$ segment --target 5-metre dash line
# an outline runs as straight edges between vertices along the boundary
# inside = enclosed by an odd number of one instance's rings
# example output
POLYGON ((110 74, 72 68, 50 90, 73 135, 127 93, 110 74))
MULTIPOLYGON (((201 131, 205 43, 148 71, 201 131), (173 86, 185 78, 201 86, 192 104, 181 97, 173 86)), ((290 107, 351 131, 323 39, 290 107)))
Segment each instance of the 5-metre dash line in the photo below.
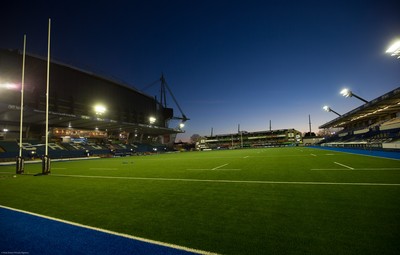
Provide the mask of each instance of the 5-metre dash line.
POLYGON ((336 164, 349 169, 352 170, 353 170, 355 169, 351 167, 337 162, 333 162, 336 164))

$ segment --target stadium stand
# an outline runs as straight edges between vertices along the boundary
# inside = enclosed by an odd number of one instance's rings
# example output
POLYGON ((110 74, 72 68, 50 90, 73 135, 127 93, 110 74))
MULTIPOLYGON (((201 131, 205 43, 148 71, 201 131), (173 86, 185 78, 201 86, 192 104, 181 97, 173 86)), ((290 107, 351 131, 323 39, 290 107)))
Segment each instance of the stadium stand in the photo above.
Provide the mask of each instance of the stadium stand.
MULTIPOLYGON (((153 96, 148 95, 123 82, 76 68, 56 61, 51 61, 51 87, 49 97, 49 132, 44 130, 46 103, 46 59, 32 54, 26 54, 25 79, 29 86, 25 87, 23 130, 22 128, 23 154, 24 158, 41 157, 45 151, 45 135, 49 138, 48 148, 50 158, 83 157, 88 155, 109 156, 118 156, 133 155, 137 153, 157 153, 173 149, 176 134, 184 131, 178 128, 169 128, 168 124, 171 119, 189 120, 185 118, 174 117, 173 109, 160 102, 153 96), (103 113, 96 111, 93 102, 101 102, 107 110, 103 113), (156 121, 150 123, 150 117, 155 117, 156 121)), ((0 70, 5 74, 0 81, 1 88, 0 99, 0 159, 5 160, 14 160, 19 153, 20 115, 20 91, 21 75, 22 53, 17 50, 8 50, 0 49, 0 70)), ((161 82, 161 86, 167 86, 163 76, 156 82, 161 82)))
POLYGON ((207 136, 203 139, 200 142, 197 146, 199 150, 216 149, 227 149, 244 148, 267 147, 295 146, 301 143, 301 132, 294 129, 282 129, 280 130, 275 130, 263 131, 251 132, 241 131, 237 133, 207 136))
POLYGON ((397 88, 335 119, 319 127, 324 129, 335 128, 340 128, 341 130, 333 135, 327 137, 319 143, 319 146, 370 149, 383 150, 400 151, 400 88, 397 88))

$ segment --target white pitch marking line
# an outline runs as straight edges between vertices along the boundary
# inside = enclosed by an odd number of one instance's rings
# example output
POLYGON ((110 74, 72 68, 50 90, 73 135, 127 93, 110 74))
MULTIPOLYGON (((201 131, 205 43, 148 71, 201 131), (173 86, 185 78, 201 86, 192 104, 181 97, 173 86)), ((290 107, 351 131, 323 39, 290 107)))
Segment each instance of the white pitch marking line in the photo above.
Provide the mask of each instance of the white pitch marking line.
POLYGON ((367 168, 349 169, 344 169, 340 168, 342 169, 309 169, 312 171, 348 171, 352 170, 357 171, 396 171, 400 170, 400 168, 367 168))
POLYGON ((214 168, 212 169, 210 170, 216 170, 225 166, 229 164, 228 163, 214 168))
POLYGON ((212 169, 187 169, 185 170, 194 171, 212 171, 212 169))
POLYGON ((309 155, 316 157, 318 155, 312 154, 309 155))
POLYGON ((346 171, 355 170, 353 169, 345 169, 341 168, 339 169, 335 169, 331 168, 333 169, 309 169, 312 171, 346 171))
POLYGON ((153 244, 167 247, 185 251, 191 252, 199 254, 217 254, 206 251, 204 251, 173 244, 163 242, 144 238, 117 232, 90 226, 57 218, 52 217, 31 212, 27 211, 0 205, 0 208, 8 209, 9 210, 26 214, 58 222, 87 229, 88 229, 105 233, 130 239, 153 244))
POLYGON ((89 168, 89 170, 118 170, 118 168, 89 168))
POLYGON ((194 182, 203 182, 226 183, 236 183, 259 184, 276 184, 309 185, 339 185, 360 186, 400 186, 400 183, 345 183, 323 182, 296 182, 274 181, 252 181, 230 180, 221 180, 199 179, 188 179, 166 178, 139 177, 127 177, 105 176, 96 176, 74 175, 51 174, 49 177, 62 177, 85 178, 111 179, 134 180, 139 180, 162 181, 171 181, 194 182))
POLYGON ((192 171, 239 171, 242 169, 187 169, 185 170, 192 171))
POLYGON ((249 156, 244 156, 246 157, 242 157, 245 158, 249 158, 249 156))
POLYGON ((336 164, 342 166, 351 170, 353 170, 355 169, 351 167, 337 162, 333 162, 336 164))

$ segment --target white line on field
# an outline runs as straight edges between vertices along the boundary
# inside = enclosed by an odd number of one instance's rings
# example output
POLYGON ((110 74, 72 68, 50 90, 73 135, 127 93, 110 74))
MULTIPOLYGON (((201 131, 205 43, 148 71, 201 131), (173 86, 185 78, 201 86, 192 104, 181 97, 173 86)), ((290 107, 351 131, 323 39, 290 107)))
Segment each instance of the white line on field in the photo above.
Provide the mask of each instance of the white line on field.
POLYGON ((229 164, 228 163, 214 168, 212 169, 210 170, 216 170, 225 166, 229 164))
POLYGON ((323 182, 299 182, 293 181, 295 182, 283 181, 254 181, 232 180, 221 180, 199 179, 189 179, 167 178, 163 178, 141 177, 127 177, 105 176, 96 176, 74 175, 50 174, 49 177, 62 177, 85 178, 111 179, 130 180, 138 180, 161 181, 171 181, 194 182, 202 182, 225 183, 235 183, 258 184, 282 184, 305 185, 338 185, 361 186, 400 186, 400 183, 345 183, 323 182))
POLYGON ((192 171, 239 171, 242 169, 187 169, 185 170, 192 171))
POLYGON ((89 170, 118 170, 118 168, 89 168, 89 170))
POLYGON ((351 167, 337 162, 332 162, 338 165, 342 166, 351 170, 353 170, 355 169, 351 167))
POLYGON ((242 169, 220 169, 223 167, 229 164, 229 163, 225 164, 211 169, 187 169, 185 170, 194 171, 238 171, 242 169))
POLYGON ((178 245, 167 243, 149 239, 139 237, 122 233, 120 233, 108 230, 90 226, 57 218, 52 217, 31 212, 27 211, 0 205, 0 208, 3 208, 9 210, 26 214, 58 222, 70 225, 101 232, 130 239, 153 244, 167 247, 180 250, 191 252, 199 254, 217 254, 211 252, 194 249, 178 245))
POLYGON ((309 155, 316 157, 318 155, 312 154, 309 155))
POLYGON ((250 156, 244 156, 246 157, 242 157, 244 158, 248 158, 250 156))
POLYGON ((396 171, 400 170, 400 168, 362 168, 346 169, 340 168, 342 169, 311 169, 309 170, 316 171, 348 171, 352 170, 357 171, 396 171))
POLYGON ((188 169, 186 170, 195 171, 237 171, 242 169, 220 169, 223 167, 228 165, 230 163, 226 163, 228 164, 221 165, 211 169, 188 169))

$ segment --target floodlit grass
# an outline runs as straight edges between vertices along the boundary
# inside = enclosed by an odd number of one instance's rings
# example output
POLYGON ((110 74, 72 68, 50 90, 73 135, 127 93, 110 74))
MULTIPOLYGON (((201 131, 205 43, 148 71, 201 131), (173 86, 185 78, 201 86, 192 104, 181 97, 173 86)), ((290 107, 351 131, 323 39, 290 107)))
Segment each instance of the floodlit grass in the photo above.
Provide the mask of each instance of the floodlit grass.
POLYGON ((306 148, 269 148, 225 151, 198 152, 64 162, 52 162, 52 173, 48 176, 32 176, 40 171, 40 164, 25 164, 26 175, 13 177, 15 166, 0 166, 0 204, 83 224, 141 237, 224 254, 400 254, 400 161, 306 148))

